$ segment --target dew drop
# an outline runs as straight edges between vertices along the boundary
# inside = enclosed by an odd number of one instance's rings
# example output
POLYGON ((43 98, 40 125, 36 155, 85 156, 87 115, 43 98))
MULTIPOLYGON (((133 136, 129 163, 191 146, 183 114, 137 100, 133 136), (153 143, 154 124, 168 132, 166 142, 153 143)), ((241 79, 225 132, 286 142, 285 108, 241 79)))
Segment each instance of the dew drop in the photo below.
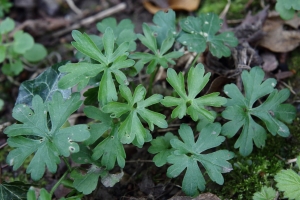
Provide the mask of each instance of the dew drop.
POLYGON ((26 107, 25 103, 24 105, 23 103, 23 107, 26 107))
POLYGON ((88 76, 84 77, 87 79, 88 79, 88 76))
POLYGON ((88 160, 86 159, 84 159, 84 162, 88 162, 88 160))
POLYGON ((83 158, 79 157, 78 156, 78 160, 81 160, 83 158))
POLYGON ((232 168, 223 167, 222 170, 223 173, 227 173, 233 170, 232 168))
POLYGON ((69 150, 70 152, 74 152, 75 150, 75 148, 71 146, 69 146, 69 150))
POLYGON ((188 41, 183 41, 183 44, 186 44, 187 42, 188 41))
POLYGON ((176 35, 176 31, 171 32, 175 35, 176 35))
POLYGON ((217 133, 214 131, 211 133, 214 135, 217 133))
POLYGON ((203 35, 205 37, 209 36, 208 35, 208 33, 204 32, 203 35))
POLYGON ((47 114, 47 112, 48 111, 44 110, 44 114, 47 114))
POLYGON ((191 34, 194 34, 194 31, 191 31, 191 34))
POLYGON ((12 166, 14 163, 14 159, 12 159, 9 161, 9 165, 12 166))
POLYGON ((205 24, 209 24, 209 22, 207 21, 205 21, 205 24))
POLYGON ((226 91, 223 92, 227 95, 228 95, 228 92, 226 91))
POLYGON ((275 83, 274 82, 271 84, 273 88, 274 86, 275 88, 275 83))

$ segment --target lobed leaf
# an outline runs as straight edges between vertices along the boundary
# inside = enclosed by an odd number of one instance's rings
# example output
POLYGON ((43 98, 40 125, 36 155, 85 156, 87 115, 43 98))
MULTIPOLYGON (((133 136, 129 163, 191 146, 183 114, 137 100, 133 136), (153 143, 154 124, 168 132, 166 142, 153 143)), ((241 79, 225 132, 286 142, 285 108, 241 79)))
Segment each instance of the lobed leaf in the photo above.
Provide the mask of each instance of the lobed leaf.
POLYGON ((86 140, 90 135, 86 125, 77 125, 65 128, 62 127, 71 114, 81 106, 80 93, 73 93, 66 101, 58 91, 53 96, 52 100, 44 103, 41 97, 36 95, 32 101, 32 111, 26 104, 19 104, 14 107, 13 112, 13 117, 21 123, 19 124, 14 124, 6 128, 4 132, 9 137, 8 144, 16 149, 11 151, 7 157, 7 163, 12 166, 14 170, 18 169, 23 163, 26 158, 33 153, 35 153, 27 169, 27 173, 31 173, 31 179, 38 180, 43 176, 46 166, 50 172, 55 173, 57 169, 57 165, 60 161, 59 155, 67 157, 72 153, 79 152, 79 145, 75 142, 80 142, 86 140), (48 115, 49 113, 50 123, 48 120, 48 115))
POLYGON ((224 88, 225 94, 230 97, 226 105, 226 109, 222 112, 222 117, 229 120, 229 122, 225 123, 222 129, 222 134, 229 137, 232 137, 242 128, 241 134, 235 144, 235 148, 239 148, 241 155, 246 156, 252 152, 253 148, 253 141, 258 148, 265 146, 266 134, 266 130, 254 120, 253 115, 263 121, 269 131, 274 135, 278 134, 284 137, 289 136, 289 128, 282 122, 291 123, 295 116, 296 110, 292 105, 282 104, 289 96, 289 90, 284 90, 278 91, 274 89, 276 82, 274 79, 268 79, 263 82, 264 74, 262 69, 258 67, 253 67, 250 72, 243 71, 242 78, 245 92, 245 96, 243 96, 235 84, 226 85, 224 88), (268 95, 268 97, 260 106, 254 107, 255 103, 260 98, 265 96, 268 95))
POLYGON ((297 173, 290 169, 286 169, 288 170, 281 170, 280 172, 276 174, 274 178, 277 183, 276 186, 279 190, 284 192, 284 197, 286 198, 298 200, 300 199, 300 177, 297 173))

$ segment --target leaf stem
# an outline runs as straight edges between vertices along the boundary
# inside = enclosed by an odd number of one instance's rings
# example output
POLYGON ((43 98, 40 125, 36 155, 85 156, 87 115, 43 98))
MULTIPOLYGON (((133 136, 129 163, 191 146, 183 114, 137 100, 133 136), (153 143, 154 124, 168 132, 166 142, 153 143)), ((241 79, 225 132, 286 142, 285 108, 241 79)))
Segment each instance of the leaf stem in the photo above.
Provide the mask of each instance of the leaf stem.
POLYGON ((198 58, 199 56, 200 58, 201 52, 199 52, 195 57, 192 63, 191 62, 191 66, 195 66, 196 62, 198 58))
POLYGON ((67 166, 68 170, 68 172, 71 172, 72 170, 72 168, 69 163, 65 157, 62 157, 62 158, 67 166))
POLYGON ((147 96, 150 96, 152 93, 153 83, 156 76, 158 72, 159 68, 158 66, 155 71, 151 74, 149 82, 149 85, 147 91, 147 96))
POLYGON ((52 188, 50 192, 51 198, 54 192, 61 183, 62 181, 66 176, 69 172, 69 170, 67 170, 63 175, 56 183, 52 188))

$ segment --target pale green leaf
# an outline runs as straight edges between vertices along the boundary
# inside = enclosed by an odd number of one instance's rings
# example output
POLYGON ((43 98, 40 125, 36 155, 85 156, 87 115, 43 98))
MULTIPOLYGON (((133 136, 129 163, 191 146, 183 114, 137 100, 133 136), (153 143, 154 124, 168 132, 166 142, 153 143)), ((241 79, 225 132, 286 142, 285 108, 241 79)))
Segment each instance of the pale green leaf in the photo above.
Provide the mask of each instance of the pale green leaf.
POLYGON ((253 200, 274 200, 276 197, 276 192, 272 187, 268 187, 264 186, 260 189, 262 190, 259 192, 254 193, 253 200))
POLYGON ((14 52, 18 53, 19 54, 23 54, 27 51, 31 49, 33 47, 34 43, 33 37, 29 34, 22 31, 18 31, 14 33, 14 37, 13 48, 14 52))
POLYGON ((277 183, 276 186, 279 190, 284 192, 284 197, 287 198, 291 199, 300 200, 300 177, 297 173, 290 169, 286 169, 288 170, 282 170, 278 173, 276 174, 274 178, 277 183))

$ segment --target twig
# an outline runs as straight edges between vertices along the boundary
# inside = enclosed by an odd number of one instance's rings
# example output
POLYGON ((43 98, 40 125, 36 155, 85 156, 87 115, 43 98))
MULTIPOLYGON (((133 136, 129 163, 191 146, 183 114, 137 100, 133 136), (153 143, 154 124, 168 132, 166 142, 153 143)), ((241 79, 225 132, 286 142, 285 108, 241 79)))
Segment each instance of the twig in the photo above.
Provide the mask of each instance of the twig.
POLYGON ((0 146, 0 149, 4 148, 7 144, 7 142, 6 142, 0 146))
POLYGON ((82 26, 86 26, 95 22, 98 20, 114 14, 121 11, 126 9, 126 5, 125 3, 121 3, 111 8, 105 10, 97 14, 81 20, 79 23, 74 24, 71 26, 59 31, 52 34, 52 35, 50 36, 55 38, 60 36, 71 31, 72 30, 80 28, 82 26))
POLYGON ((297 160, 297 158, 293 158, 295 159, 291 159, 287 160, 286 164, 290 164, 296 162, 297 160))
POLYGON ((11 123, 10 122, 6 122, 2 124, 0 124, 0 132, 1 132, 7 127, 11 125, 11 123))
POLYGON ((73 0, 66 0, 67 3, 70 8, 78 15, 82 15, 84 13, 74 4, 73 0))
POLYGON ((151 160, 141 160, 137 159, 139 160, 131 160, 125 162, 127 163, 153 163, 153 161, 151 160))

